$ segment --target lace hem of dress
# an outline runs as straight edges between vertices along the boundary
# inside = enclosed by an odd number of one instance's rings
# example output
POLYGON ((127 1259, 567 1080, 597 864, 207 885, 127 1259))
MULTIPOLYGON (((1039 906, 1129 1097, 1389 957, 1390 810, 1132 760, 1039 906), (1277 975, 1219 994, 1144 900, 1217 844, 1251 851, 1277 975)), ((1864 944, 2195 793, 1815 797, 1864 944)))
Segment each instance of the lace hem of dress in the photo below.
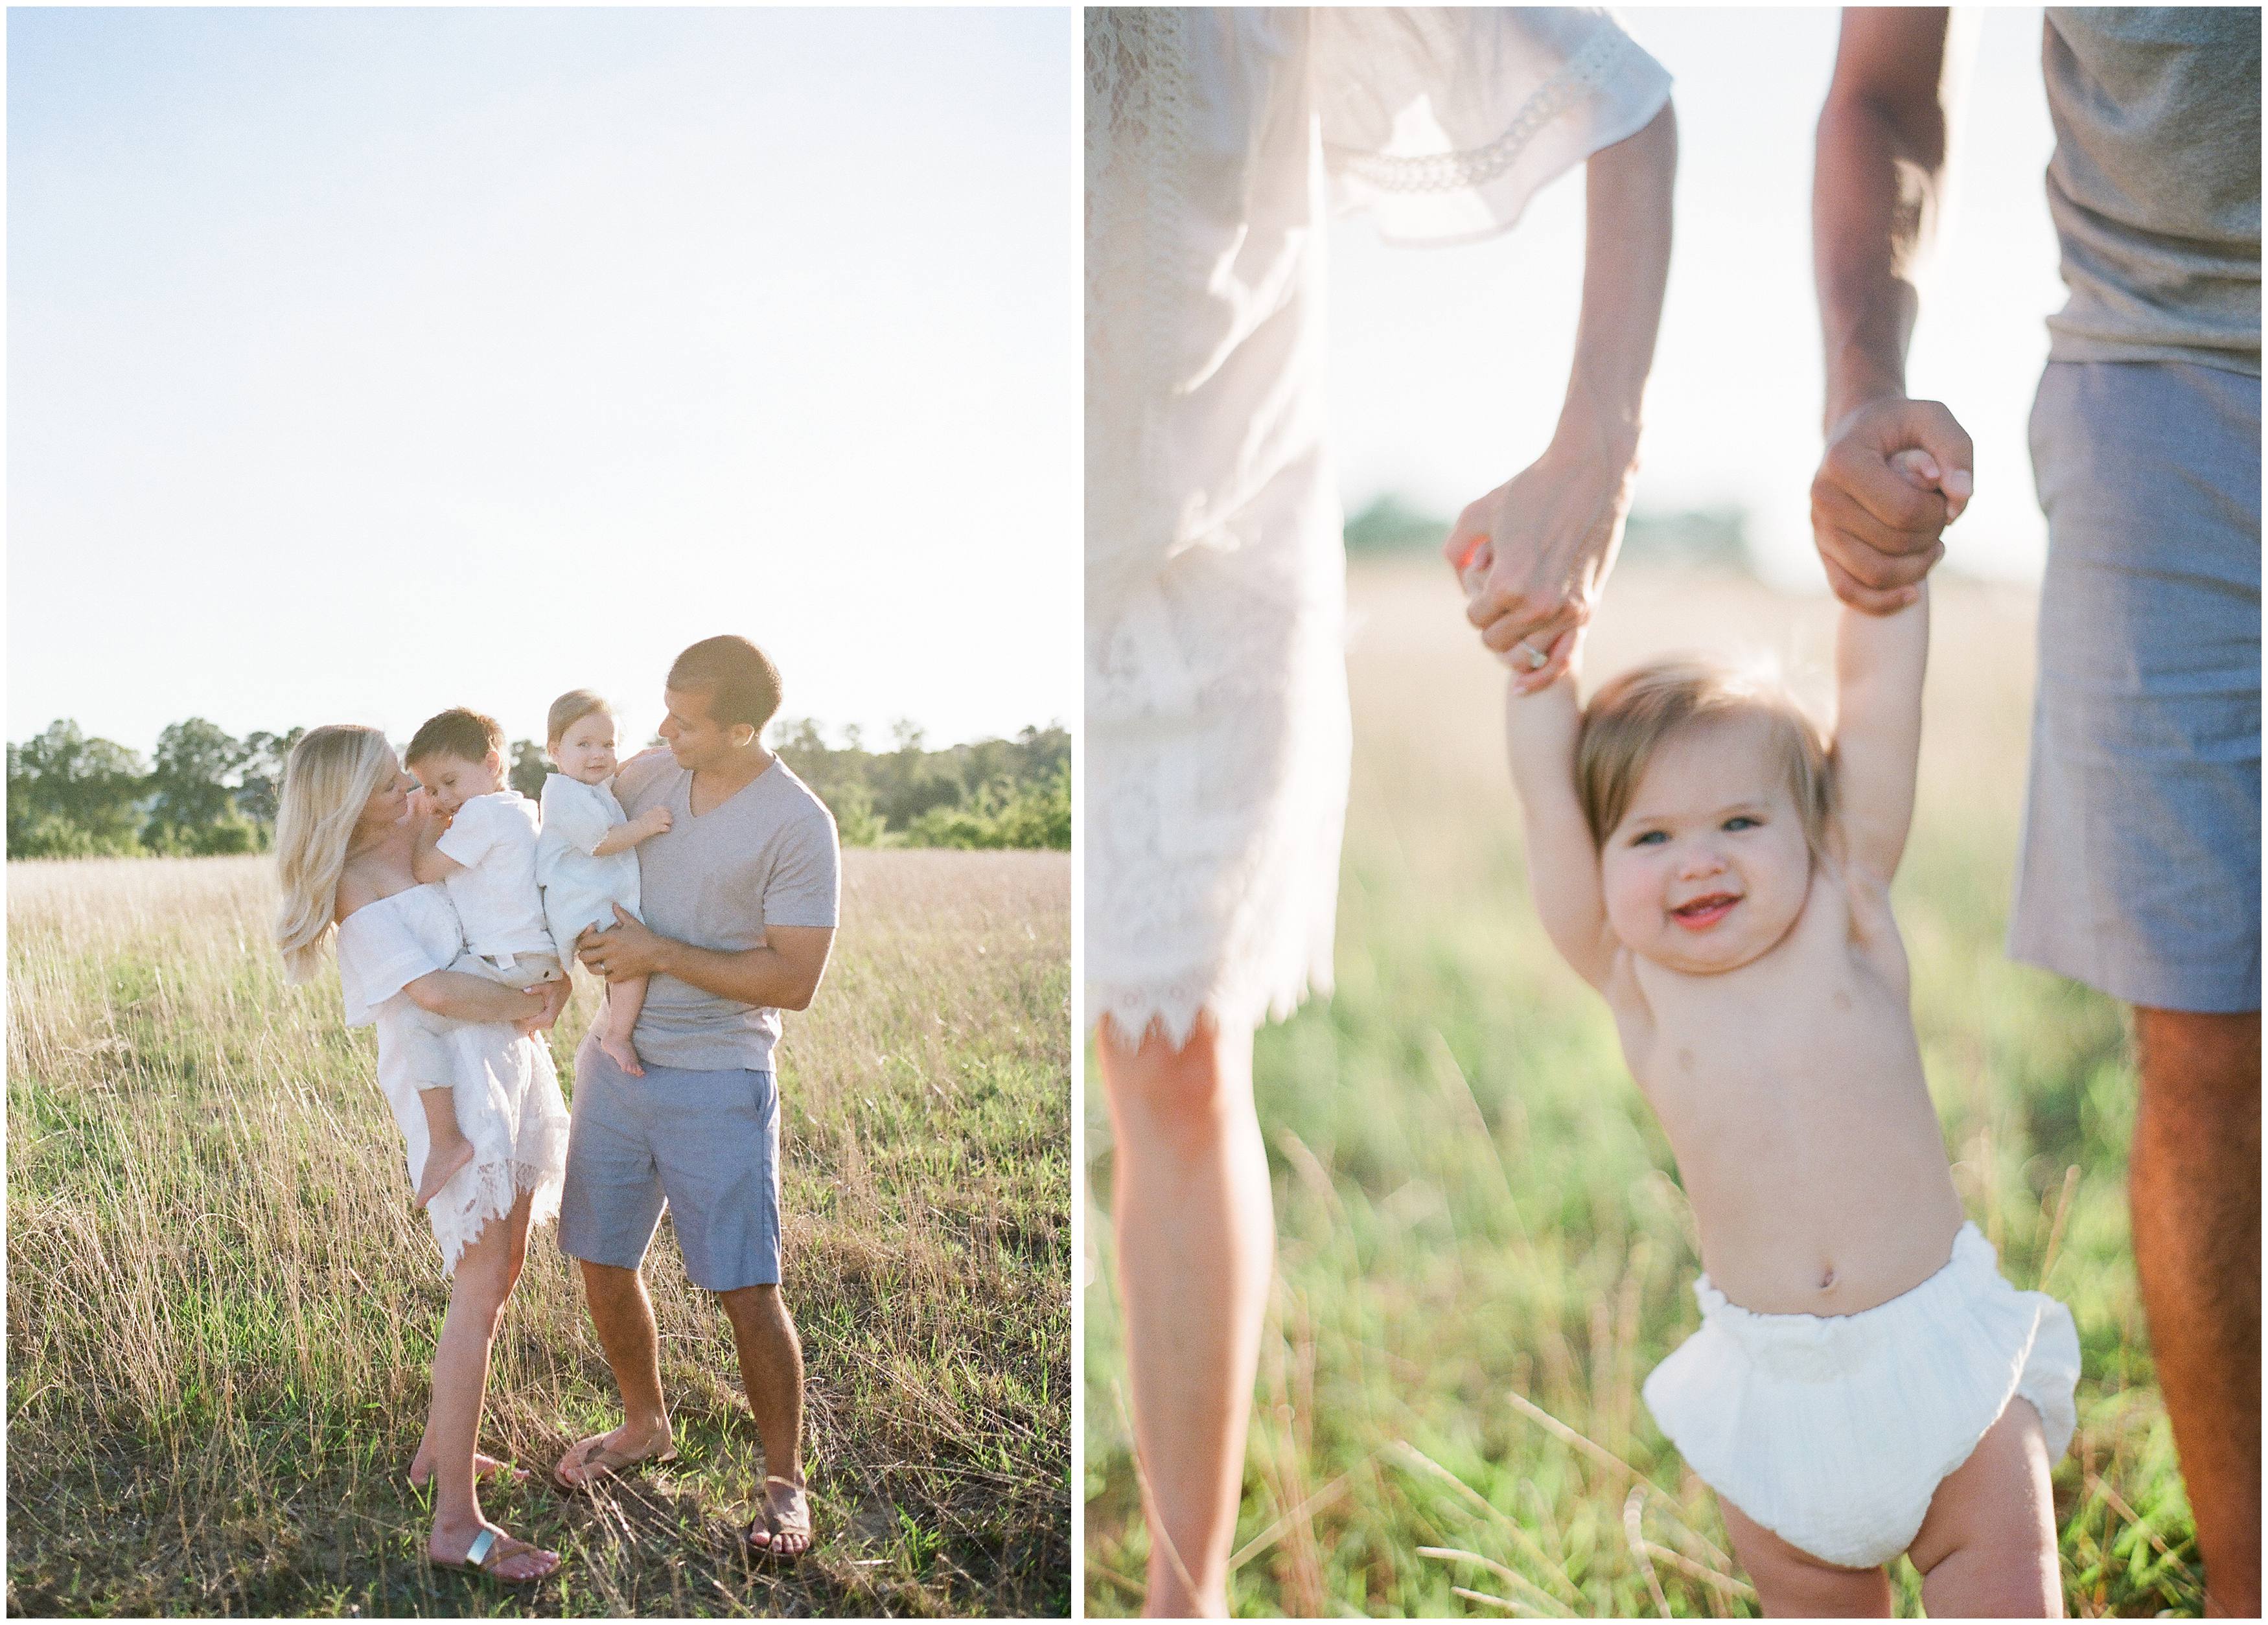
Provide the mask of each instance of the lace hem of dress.
POLYGON ((534 1192, 529 1226, 532 1230, 558 1217, 562 1183, 559 1166, 513 1160, 480 1165, 464 1171, 444 1191, 463 1185, 443 1212, 439 1195, 428 1209, 435 1239, 442 1252, 444 1272, 452 1275, 466 1247, 479 1237, 488 1223, 508 1215, 522 1193, 534 1192))
POLYGON ((1328 998, 1333 989, 1329 972, 1310 967, 1271 982, 1226 968, 1207 978, 1177 982, 1165 986, 1114 987, 1091 983, 1087 989, 1086 1017, 1093 1026, 1108 1015, 1119 1041, 1137 1043, 1154 1031, 1176 1050, 1187 1045, 1201 1018, 1219 1032, 1253 1032, 1266 1022, 1286 1020, 1311 996, 1328 998))
POLYGON ((1529 97, 1510 125, 1487 145, 1440 154, 1404 156, 1363 152, 1333 146, 1330 154, 1340 171, 1382 191, 1398 193, 1451 192, 1477 188, 1506 173, 1536 135, 1585 92, 1609 81, 1626 50, 1636 48, 1622 32, 1610 28, 1595 36, 1529 97))

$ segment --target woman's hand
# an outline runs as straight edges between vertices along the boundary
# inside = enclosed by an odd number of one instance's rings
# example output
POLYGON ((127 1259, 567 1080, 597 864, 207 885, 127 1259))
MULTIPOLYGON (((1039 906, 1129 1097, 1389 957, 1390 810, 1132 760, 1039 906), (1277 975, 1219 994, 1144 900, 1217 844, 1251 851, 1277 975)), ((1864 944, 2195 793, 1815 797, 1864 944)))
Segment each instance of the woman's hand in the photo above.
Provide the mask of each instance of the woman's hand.
POLYGON ((1620 542, 1636 466, 1643 397, 1666 291, 1677 141, 1674 112, 1667 102, 1642 131, 1592 154, 1587 163, 1585 261, 1582 306, 1567 392, 1550 448, 1534 465, 1464 510, 1444 549, 1468 590, 1468 617, 1513 672, 1513 687, 1524 695, 1541 691, 1572 666, 1620 542))
POLYGON ((563 969, 563 974, 556 981, 534 986, 522 991, 541 1001, 541 1009, 534 1014, 515 1022, 513 1026, 524 1036, 532 1036, 534 1033, 550 1029, 563 1011, 571 996, 571 981, 563 969))
POLYGON ((1635 457, 1609 450, 1576 456, 1556 445, 1535 464, 1463 510, 1442 549, 1468 593, 1467 618, 1513 672, 1514 686, 1523 694, 1541 691, 1572 664, 1619 546, 1629 504, 1635 457))

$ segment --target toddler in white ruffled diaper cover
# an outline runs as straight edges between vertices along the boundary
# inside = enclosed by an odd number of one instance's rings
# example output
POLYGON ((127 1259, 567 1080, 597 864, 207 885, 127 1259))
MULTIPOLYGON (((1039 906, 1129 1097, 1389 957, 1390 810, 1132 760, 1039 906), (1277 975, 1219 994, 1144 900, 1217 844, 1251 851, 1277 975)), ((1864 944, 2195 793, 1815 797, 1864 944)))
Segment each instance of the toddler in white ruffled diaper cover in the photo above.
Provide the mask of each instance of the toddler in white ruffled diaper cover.
MULTIPOLYGON (((537 868, 546 919, 561 950, 569 955, 585 928, 613 929, 616 904, 635 917, 641 905, 637 845, 672 827, 669 809, 656 805, 636 820, 630 820, 609 787, 616 766, 615 719, 604 699, 590 690, 574 690, 554 701, 547 719, 547 750, 561 770, 548 776, 541 792, 537 868)), ((607 983, 598 1038, 600 1049, 627 1072, 644 1076, 631 1038, 644 1001, 647 980, 640 976, 607 983)))
POLYGON ((1892 1596, 1882 1563, 1910 1555, 1931 1615, 2062 1614, 2049 1473, 2073 1438, 2080 1349, 2066 1307, 2004 1280, 1992 1246, 1962 1217, 1911 1018, 1909 969, 1888 896, 1912 811, 1928 626, 1926 592, 1880 619, 1845 608, 1837 642, 1838 714, 1830 740, 1772 679, 1699 659, 1662 661, 1616 676, 1579 710, 1572 670, 1541 688, 1519 662, 1506 707, 1509 754, 1523 810, 1534 901, 1554 944, 1609 1004, 1630 1067, 1669 1138, 1700 1233, 1702 1326, 1645 1381, 1647 1407, 1695 1472, 1716 1491, 1734 1544, 1769 1614, 1889 1614, 1892 1596))

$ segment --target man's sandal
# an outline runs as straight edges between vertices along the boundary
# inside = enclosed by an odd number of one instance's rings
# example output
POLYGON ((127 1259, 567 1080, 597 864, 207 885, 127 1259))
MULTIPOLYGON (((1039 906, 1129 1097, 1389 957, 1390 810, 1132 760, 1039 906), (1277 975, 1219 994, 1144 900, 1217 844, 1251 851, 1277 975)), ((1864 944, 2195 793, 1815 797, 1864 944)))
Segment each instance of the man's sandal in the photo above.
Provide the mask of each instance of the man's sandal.
POLYGON ((505 1535, 503 1540, 510 1542, 510 1549, 499 1549, 498 1530, 485 1526, 475 1535, 463 1559, 454 1562, 427 1556, 435 1569, 460 1571, 509 1585, 532 1585, 556 1574, 558 1565, 556 1555, 551 1568, 532 1575, 512 1577, 497 1572, 497 1564, 524 1554, 540 1554, 542 1549, 505 1535))
POLYGON ((766 1476, 762 1511, 743 1529, 742 1542, 748 1552, 773 1562, 795 1562, 811 1549, 814 1540, 807 1487, 776 1475, 766 1476), (770 1485, 781 1484, 794 1493, 796 1510, 787 1517, 776 1514, 770 1494, 770 1485), (786 1533, 801 1533, 806 1544, 796 1551, 782 1551, 776 1544, 786 1533), (761 1542, 755 1539, 760 1526, 769 1538, 761 1542))
POLYGON ((673 1444, 658 1452, 637 1453, 620 1451, 601 1445, 573 1464, 578 1476, 568 1477, 563 1461, 556 1476, 571 1489, 589 1489, 606 1479, 619 1476, 638 1467, 666 1465, 678 1460, 678 1453, 673 1444))

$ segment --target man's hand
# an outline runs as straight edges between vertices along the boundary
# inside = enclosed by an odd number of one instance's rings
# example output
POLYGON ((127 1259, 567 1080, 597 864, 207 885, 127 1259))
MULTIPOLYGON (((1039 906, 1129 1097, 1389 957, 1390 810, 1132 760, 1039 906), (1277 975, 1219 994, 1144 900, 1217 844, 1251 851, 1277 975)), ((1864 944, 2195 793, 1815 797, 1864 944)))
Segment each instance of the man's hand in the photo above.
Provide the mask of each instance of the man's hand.
POLYGON ((1831 587, 1842 602, 1873 614, 1889 614, 1914 600, 1916 587, 1944 554, 1940 533, 1965 508, 1973 490, 1973 449, 1970 438, 1942 404, 1887 395, 1852 409, 1830 432, 1811 491, 1814 538, 1831 587), (1918 485, 1904 468, 1927 483, 1918 485))
POLYGON ((1621 539, 1630 496, 1630 462, 1619 458, 1577 458, 1548 452, 1544 458, 1463 510, 1442 549, 1468 593, 1467 618, 1512 671, 1519 692, 1533 694, 1550 685, 1573 661, 1621 539))
POLYGON ((586 929, 578 939, 577 951, 582 963, 610 982, 651 975, 661 968, 661 960, 669 945, 668 940, 653 932, 617 904, 614 906, 617 924, 602 931, 594 927, 586 929))

